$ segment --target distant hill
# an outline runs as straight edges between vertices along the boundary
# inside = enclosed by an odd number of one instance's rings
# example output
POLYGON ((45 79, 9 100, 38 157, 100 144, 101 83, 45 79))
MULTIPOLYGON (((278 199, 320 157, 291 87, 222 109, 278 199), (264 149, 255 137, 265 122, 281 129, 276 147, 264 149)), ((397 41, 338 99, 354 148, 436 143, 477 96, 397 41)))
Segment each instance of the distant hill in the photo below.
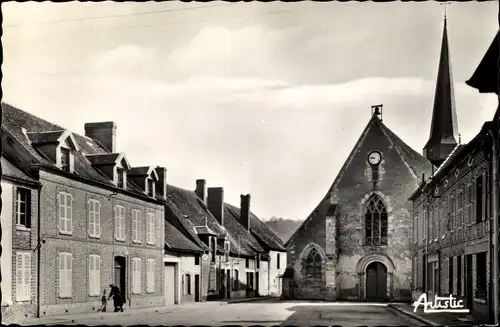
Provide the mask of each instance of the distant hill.
POLYGON ((273 217, 263 222, 279 237, 285 242, 290 238, 297 229, 302 223, 304 221, 300 220, 285 219, 283 218, 273 217))

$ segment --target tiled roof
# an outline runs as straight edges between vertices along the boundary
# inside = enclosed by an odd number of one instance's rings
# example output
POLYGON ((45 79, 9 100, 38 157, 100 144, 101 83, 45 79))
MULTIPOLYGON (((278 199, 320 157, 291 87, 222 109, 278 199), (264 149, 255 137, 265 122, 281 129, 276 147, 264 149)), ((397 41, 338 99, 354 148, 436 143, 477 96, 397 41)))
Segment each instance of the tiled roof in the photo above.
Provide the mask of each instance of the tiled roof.
POLYGON ((86 158, 94 165, 101 165, 114 164, 119 156, 121 154, 117 153, 112 153, 108 154, 96 154, 86 155, 86 158))
POLYGON ((35 179, 27 175, 10 162, 9 160, 3 157, 1 157, 2 173, 2 177, 10 177, 32 183, 37 183, 39 182, 35 179))
POLYGON ((243 254, 255 255, 257 251, 258 252, 264 252, 264 250, 257 240, 253 236, 251 232, 247 230, 240 222, 240 213, 239 209, 229 204, 225 203, 224 206, 224 222, 229 233, 231 237, 239 241, 240 249, 240 253, 243 254))
POLYGON ((410 167, 413 173, 419 178, 423 172, 428 176, 432 173, 433 165, 422 155, 413 149, 408 145, 385 125, 377 117, 376 119, 392 143, 396 148, 406 162, 410 167))
POLYGON ((206 226, 195 226, 194 228, 197 234, 203 235, 211 235, 216 236, 217 234, 208 227, 206 226))
POLYGON ((32 144, 44 144, 57 142, 59 138, 64 132, 64 130, 58 130, 58 131, 36 132, 31 132, 25 133, 29 136, 28 137, 32 144))
MULTIPOLYGON (((2 127, 7 132, 28 151, 31 156, 33 161, 46 166, 55 167, 54 163, 48 160, 31 145, 31 140, 28 139, 28 135, 38 138, 46 132, 65 131, 63 127, 57 125, 35 116, 29 113, 2 102, 2 127)), ((80 151, 74 152, 74 167, 75 175, 81 178, 100 183, 114 188, 113 182, 94 168, 89 160, 84 155, 109 154, 109 152, 87 137, 72 132, 72 135, 76 142, 80 151)), ((127 181, 127 190, 142 196, 144 192, 136 185, 131 181, 127 181)), ((55 134, 50 136, 53 138, 55 134)))
POLYGON ((129 172, 127 173, 130 175, 136 175, 138 176, 147 175, 150 168, 150 166, 146 166, 144 167, 135 167, 131 168, 129 172))
POLYGON ((198 252, 203 252, 202 248, 198 246, 184 235, 169 222, 166 219, 165 224, 165 240, 166 246, 172 250, 176 250, 198 252))

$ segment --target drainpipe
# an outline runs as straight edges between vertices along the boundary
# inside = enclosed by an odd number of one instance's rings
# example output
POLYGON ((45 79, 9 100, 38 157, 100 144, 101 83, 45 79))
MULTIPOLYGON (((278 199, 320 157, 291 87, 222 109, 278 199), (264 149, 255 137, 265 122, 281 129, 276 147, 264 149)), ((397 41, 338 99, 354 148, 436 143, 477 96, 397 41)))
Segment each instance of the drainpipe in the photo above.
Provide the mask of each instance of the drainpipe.
POLYGON ((40 265, 41 267, 41 247, 42 243, 41 236, 41 194, 42 184, 40 183, 38 187, 38 192, 37 215, 37 252, 37 310, 36 314, 37 318, 40 318, 40 300, 41 296, 40 293, 41 270, 40 265))
POLYGON ((492 230, 493 234, 493 264, 493 268, 491 269, 493 273, 493 302, 494 320, 494 324, 497 325, 498 323, 498 308, 499 310, 498 295, 499 289, 498 285, 498 281, 499 273, 497 268, 498 266, 498 250, 499 246, 498 241, 498 174, 498 162, 497 153, 498 141, 494 134, 493 134, 490 129, 489 134, 493 138, 492 156, 492 166, 493 184, 492 190, 493 212, 493 226, 492 230))

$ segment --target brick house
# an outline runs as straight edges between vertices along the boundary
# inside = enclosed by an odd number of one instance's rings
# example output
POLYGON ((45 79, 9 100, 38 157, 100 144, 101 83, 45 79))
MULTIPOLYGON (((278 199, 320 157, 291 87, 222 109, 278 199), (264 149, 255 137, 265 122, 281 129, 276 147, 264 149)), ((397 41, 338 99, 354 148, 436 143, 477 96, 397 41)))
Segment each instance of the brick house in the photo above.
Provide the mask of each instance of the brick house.
POLYGON ((375 106, 371 118, 327 193, 316 208, 291 237, 286 244, 287 252, 287 269, 284 277, 283 298, 334 300, 406 300, 411 298, 411 253, 412 203, 407 199, 418 186, 421 174, 432 170, 432 165, 421 155, 409 147, 382 122, 380 106, 375 106))
POLYGON ((125 155, 116 151, 116 126, 113 122, 85 124, 85 136, 77 134, 6 104, 2 104, 3 115, 4 153, 12 158, 17 166, 29 171, 42 186, 39 192, 40 210, 39 215, 40 261, 38 302, 40 316, 65 313, 88 312, 98 310, 103 292, 112 283, 119 286, 127 307, 164 305, 162 260, 164 248, 164 213, 166 181, 161 167, 131 167, 125 155))
POLYGON ((432 299, 436 295, 447 296, 451 294, 464 301, 464 305, 471 311, 476 322, 488 322, 492 316, 494 299, 498 298, 492 292, 492 240, 490 233, 494 232, 490 227, 494 214, 494 203, 499 201, 493 199, 493 176, 495 164, 492 155, 494 148, 494 137, 499 131, 491 122, 486 122, 479 133, 467 145, 459 144, 459 138, 448 46, 447 26, 445 17, 430 137, 424 149, 426 156, 438 168, 431 175, 423 176, 421 185, 410 198, 413 202, 414 223, 412 240, 413 270, 413 299, 415 300, 423 293, 432 299))
POLYGON ((38 193, 39 185, 38 181, 28 175, 18 168, 7 158, 1 157, 2 173, 1 184, 2 196, 2 212, 1 216, 2 236, 1 244, 2 248, 1 263, 0 263, 2 278, 1 284, 2 296, 1 304, 2 314, 2 322, 7 323, 18 323, 27 317, 35 317, 37 313, 37 307, 38 299, 37 295, 38 257, 38 193))

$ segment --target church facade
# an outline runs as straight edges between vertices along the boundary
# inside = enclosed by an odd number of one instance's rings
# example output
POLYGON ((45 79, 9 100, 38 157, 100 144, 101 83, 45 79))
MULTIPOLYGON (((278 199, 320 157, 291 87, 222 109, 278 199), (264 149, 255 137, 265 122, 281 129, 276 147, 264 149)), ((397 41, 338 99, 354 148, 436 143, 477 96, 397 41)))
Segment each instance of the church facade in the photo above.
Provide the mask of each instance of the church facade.
POLYGON ((408 198, 418 186, 423 174, 429 174, 433 168, 429 161, 406 144, 384 124, 381 118, 380 107, 375 107, 370 120, 326 195, 286 244, 288 252, 288 268, 283 277, 283 298, 330 300, 402 300, 411 299, 411 251, 412 205, 408 198))

